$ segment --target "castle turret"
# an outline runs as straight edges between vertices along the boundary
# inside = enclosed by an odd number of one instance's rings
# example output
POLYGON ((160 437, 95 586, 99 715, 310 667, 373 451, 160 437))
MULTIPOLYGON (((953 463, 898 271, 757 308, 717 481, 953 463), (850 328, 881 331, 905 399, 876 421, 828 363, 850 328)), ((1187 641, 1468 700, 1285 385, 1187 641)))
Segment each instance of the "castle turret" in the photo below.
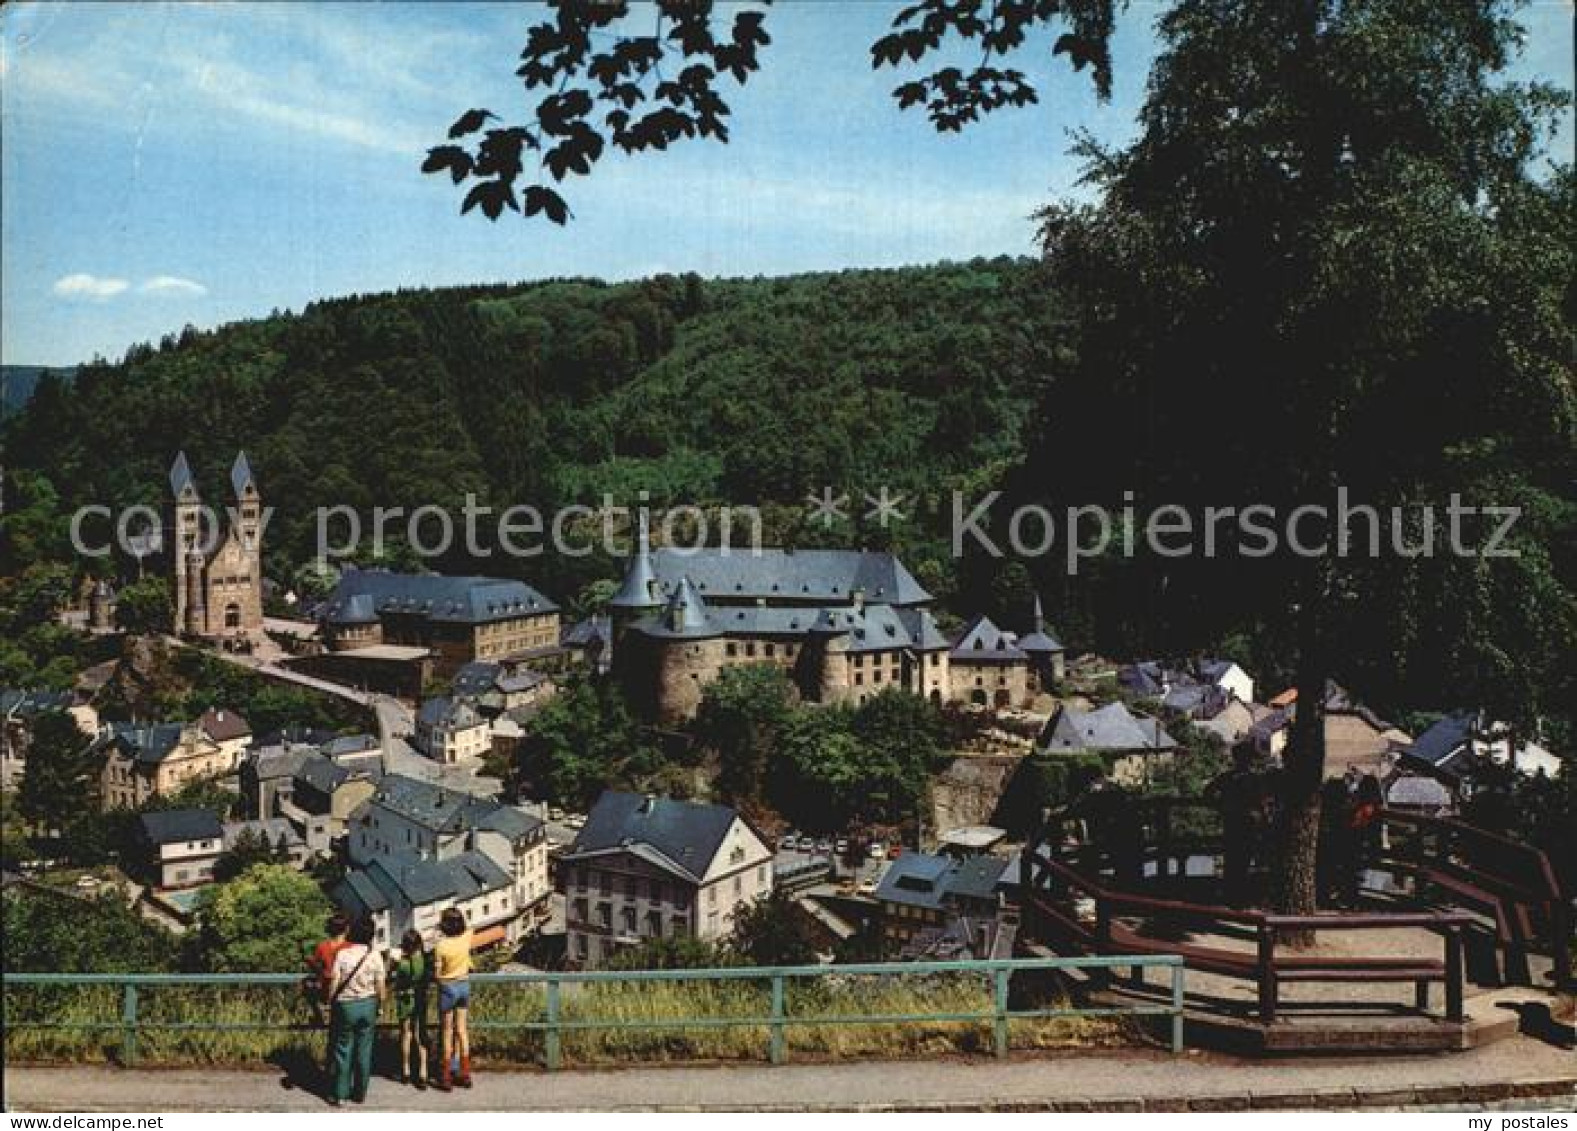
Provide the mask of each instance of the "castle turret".
POLYGON ((630 560, 620 587, 609 603, 616 637, 631 623, 662 608, 665 599, 650 551, 647 513, 642 509, 639 519, 637 546, 630 560))
POLYGON ((1017 644, 1020 649, 1029 655, 1032 669, 1036 674, 1042 688, 1046 689, 1065 678, 1064 646, 1046 631, 1040 598, 1037 592, 1034 603, 1033 630, 1018 640, 1017 644))

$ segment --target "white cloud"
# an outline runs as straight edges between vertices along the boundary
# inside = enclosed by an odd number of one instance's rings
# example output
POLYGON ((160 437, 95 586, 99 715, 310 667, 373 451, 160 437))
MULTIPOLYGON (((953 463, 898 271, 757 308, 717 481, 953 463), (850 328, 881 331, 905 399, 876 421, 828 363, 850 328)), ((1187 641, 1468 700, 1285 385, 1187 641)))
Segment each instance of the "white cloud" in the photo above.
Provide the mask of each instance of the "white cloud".
POLYGON ((128 289, 129 283, 124 279, 109 277, 101 277, 85 273, 75 273, 60 278, 52 285, 52 292, 59 297, 72 299, 104 300, 120 294, 128 289))
POLYGON ((207 287, 198 282, 180 277, 168 275, 159 275, 144 280, 139 288, 140 293, 160 295, 202 296, 208 293, 207 287))

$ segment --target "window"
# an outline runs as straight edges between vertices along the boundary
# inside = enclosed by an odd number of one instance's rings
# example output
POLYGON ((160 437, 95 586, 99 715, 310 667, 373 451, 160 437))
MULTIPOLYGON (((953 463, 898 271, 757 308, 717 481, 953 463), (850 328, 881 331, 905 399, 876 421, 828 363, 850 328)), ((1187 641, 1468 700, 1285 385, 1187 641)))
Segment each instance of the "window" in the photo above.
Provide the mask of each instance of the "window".
POLYGON ((856 668, 861 668, 864 664, 864 654, 856 654, 853 658, 853 663, 856 668))
POLYGON ((767 881, 767 867, 763 864, 757 868, 757 884, 764 887, 767 881))
POLYGON ((597 877, 599 890, 599 894, 605 897, 611 896, 613 890, 611 873, 605 872, 598 872, 597 877))
POLYGON ((858 686, 863 684, 863 673, 857 671, 854 675, 854 684, 858 686))
POLYGON ((612 923, 612 906, 608 903, 604 902, 597 905, 597 921, 600 926, 611 929, 612 923))
POLYGON ((707 901, 709 906, 715 906, 717 901, 717 893, 716 886, 714 885, 707 889, 708 895, 707 901))
POLYGON ((586 922, 588 919, 588 901, 583 898, 579 898, 573 901, 571 918, 577 922, 586 922))
POLYGON ((775 643, 768 642, 764 646, 764 653, 766 657, 774 657, 776 653, 775 643))
POLYGON ((660 912, 654 911, 647 912, 644 935, 655 938, 662 936, 662 916, 660 912))
POLYGON ((733 888, 734 894, 736 898, 742 895, 742 875, 736 874, 734 878, 733 888))
POLYGON ((628 935, 634 935, 636 932, 636 912, 634 908, 626 906, 622 910, 622 920, 624 933, 628 935))
POLYGON ((738 645, 734 642, 731 641, 726 644, 726 655, 730 657, 735 657, 738 653, 738 645))
POLYGON ((745 644, 745 653, 747 657, 754 657, 756 653, 756 648, 755 643, 752 641, 745 644))

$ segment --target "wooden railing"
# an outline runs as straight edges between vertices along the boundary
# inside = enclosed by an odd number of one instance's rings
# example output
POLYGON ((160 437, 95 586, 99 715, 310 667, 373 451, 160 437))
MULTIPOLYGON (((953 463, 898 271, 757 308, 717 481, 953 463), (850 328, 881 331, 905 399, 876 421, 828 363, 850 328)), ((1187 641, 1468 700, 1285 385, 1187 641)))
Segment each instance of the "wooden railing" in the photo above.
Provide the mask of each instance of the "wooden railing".
POLYGON ((1427 1013, 1433 984, 1443 985, 1445 1020, 1463 1021, 1464 934, 1482 931, 1480 915, 1494 921, 1494 937, 1510 980, 1531 982, 1527 953, 1540 944, 1550 953, 1555 986, 1571 988, 1569 908, 1546 857, 1538 849, 1456 821, 1383 811, 1378 850, 1363 866, 1408 877, 1414 898, 1442 896, 1451 908, 1287 916, 1194 899, 1142 894, 1142 886, 1189 891, 1188 862, 1196 857, 1224 857, 1219 817, 1211 804, 1173 799, 1126 801, 1120 813, 1086 816, 1066 811, 1051 814, 1044 835, 1032 839, 1024 854, 1024 904, 1028 932, 1063 939, 1085 953, 1180 953, 1191 967, 1256 983, 1259 1018, 1268 1024, 1276 1019, 1283 982, 1409 982, 1415 986, 1415 1008, 1427 1013), (1391 928, 1425 929, 1442 937, 1441 958, 1385 955, 1329 957, 1289 952, 1281 942, 1290 935, 1339 930, 1369 931, 1391 928), (1252 936, 1254 951, 1148 939, 1121 923, 1123 918, 1152 917, 1197 933, 1252 936), (1078 835, 1083 820, 1094 823, 1095 836, 1078 835), (1090 904, 1081 915, 1075 894, 1090 904))
MULTIPOLYGON (((1432 984, 1442 984, 1444 1020, 1459 1023, 1464 1020, 1463 931, 1475 920, 1463 912, 1344 913, 1292 916, 1144 896, 1110 889, 1086 874, 1036 849, 1027 856, 1025 914, 1032 932, 1059 935, 1092 954, 1160 953, 1181 955, 1188 967, 1256 984, 1258 1018, 1267 1025, 1277 1018, 1282 983, 1311 982, 1353 983, 1402 982, 1415 986, 1414 1008, 1427 1013, 1432 984), (1443 950, 1440 961, 1414 956, 1323 956, 1286 952, 1278 942, 1292 932, 1395 929, 1422 928, 1441 935, 1443 950), (1172 925, 1222 934, 1223 929, 1252 933, 1256 943, 1253 952, 1149 938, 1120 924, 1124 916, 1156 917, 1172 925), (1093 920, 1086 920, 1068 905, 1075 892, 1092 902, 1093 920)), ((1096 984, 1106 984, 1108 972, 1096 973, 1096 984)), ((1132 982, 1142 986, 1142 977, 1131 971, 1132 982)))

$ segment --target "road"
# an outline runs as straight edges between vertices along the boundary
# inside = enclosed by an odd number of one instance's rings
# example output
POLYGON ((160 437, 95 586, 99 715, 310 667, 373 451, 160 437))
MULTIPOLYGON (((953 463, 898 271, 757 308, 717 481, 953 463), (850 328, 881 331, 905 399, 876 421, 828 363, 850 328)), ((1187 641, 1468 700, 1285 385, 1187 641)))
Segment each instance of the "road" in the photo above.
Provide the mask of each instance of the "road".
MULTIPOLYGON (((557 1073, 494 1070, 486 1059, 479 1060, 476 1088, 447 1094, 413 1091, 382 1077, 374 1080, 365 1110, 788 1110, 1017 1111, 1322 1109, 1327 1110, 1516 1110, 1571 1111, 1577 1103, 1577 1069, 1570 1052, 1521 1037, 1460 1054, 1354 1059, 1331 1057, 1242 1061, 1191 1053, 1179 1057, 1147 1052, 1090 1052, 1058 1056, 1016 1056, 1004 1061, 944 1059, 819 1064, 682 1066, 557 1073)), ((310 1073, 293 1081, 260 1064, 255 1071, 212 1068, 140 1071, 88 1066, 37 1067, 9 1065, 6 1074, 6 1104, 12 1111, 324 1111, 310 1073)))
MULTIPOLYGON (((480 796, 495 797, 503 786, 499 780, 479 773, 475 766, 446 766, 435 762, 413 748, 408 740, 414 729, 414 716, 410 707, 391 696, 359 689, 301 673, 274 661, 284 653, 270 643, 251 654, 245 655, 204 648, 206 654, 247 669, 261 676, 329 694, 373 711, 383 752, 383 771, 434 782, 454 790, 480 796)), ((172 641, 183 646, 191 646, 181 641, 172 641)))

